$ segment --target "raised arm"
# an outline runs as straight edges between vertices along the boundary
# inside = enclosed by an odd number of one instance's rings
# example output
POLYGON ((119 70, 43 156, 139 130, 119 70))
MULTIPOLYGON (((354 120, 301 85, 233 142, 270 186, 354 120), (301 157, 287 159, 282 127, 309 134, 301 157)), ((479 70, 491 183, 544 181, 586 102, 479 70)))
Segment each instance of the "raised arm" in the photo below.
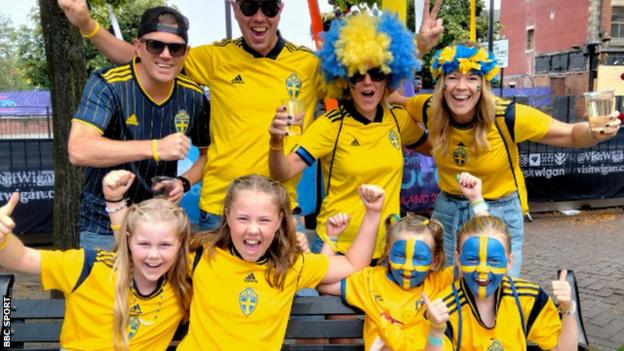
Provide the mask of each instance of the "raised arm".
POLYGON ((560 310, 563 311, 562 316, 562 327, 558 339, 558 343, 554 350, 561 351, 577 350, 578 328, 575 315, 576 311, 576 307, 572 298, 572 293, 570 285, 566 278, 567 278, 567 270, 563 269, 560 273, 559 280, 553 281, 552 284, 553 294, 555 298, 559 303, 560 310))
POLYGON ((463 172, 457 175, 457 180, 462 193, 466 198, 469 201, 470 207, 474 214, 478 216, 484 216, 489 215, 488 207, 483 198, 482 193, 482 182, 480 178, 478 178, 467 172, 463 172))
POLYGON ((325 284, 337 282, 355 272, 362 269, 370 264, 375 246, 382 211, 384 202, 384 191, 381 187, 374 185, 361 185, 359 189, 360 196, 366 208, 365 214, 357 236, 353 241, 345 256, 331 256, 328 271, 321 283, 325 284))
POLYGON ((28 273, 39 274, 41 270, 40 266, 41 260, 41 256, 39 251, 25 246, 12 232, 15 224, 11 217, 13 211, 19 201, 19 193, 12 193, 11 198, 4 206, 0 207, 0 266, 12 271, 28 273))
POLYGON ((102 168, 114 166, 129 162, 155 158, 162 160, 181 160, 185 158, 190 148, 190 139, 181 133, 175 133, 158 140, 130 140, 124 141, 109 139, 102 135, 100 130, 91 125, 86 124, 80 121, 74 120, 71 127, 68 144, 69 159, 72 164, 79 166, 85 166, 102 168))
POLYGON ((423 11, 423 16, 421 25, 416 39, 416 43, 418 51, 418 56, 422 58, 425 54, 431 50, 437 43, 444 30, 442 19, 437 18, 437 15, 440 9, 443 0, 436 0, 436 1, 432 9, 430 9, 430 0, 425 0, 423 11))
POLYGON ((135 174, 126 170, 113 170, 105 175, 102 181, 102 189, 104 198, 106 202, 106 210, 109 215, 111 226, 115 236, 118 234, 120 226, 127 211, 127 199, 125 198, 125 194, 132 184, 135 178, 135 174))
POLYGON ((106 30, 101 28, 100 24, 98 23, 90 16, 86 0, 57 0, 58 6, 62 9, 70 23, 79 29, 80 33, 91 41, 102 55, 108 58, 112 62, 116 64, 122 64, 131 60, 135 54, 135 49, 131 44, 119 39, 106 30))
MULTIPOLYGON (((276 114, 273 119, 269 129, 270 136, 269 153, 269 165, 271 177, 281 181, 287 180, 299 174, 307 165, 297 154, 291 152, 287 155, 284 154, 284 138, 286 135, 286 127, 292 123, 288 116, 285 106, 279 106, 276 110, 276 114)), ((304 116, 298 116, 300 119, 304 116)))
MULTIPOLYGON (((328 218, 326 222, 326 232, 329 239, 334 243, 337 241, 338 237, 348 226, 350 221, 350 216, 346 213, 338 213, 328 218)), ((316 287, 322 294, 336 295, 341 295, 340 286, 340 282, 336 282, 329 284, 322 284, 316 287)), ((329 243, 324 243, 320 253, 329 256, 334 256, 335 254, 334 249, 329 243)))
POLYGON ((539 142, 545 144, 561 147, 588 147, 609 139, 615 136, 619 129, 621 122, 618 118, 619 112, 616 111, 609 116, 597 117, 596 120, 602 120, 604 124, 600 125, 592 125, 588 122, 581 122, 570 124, 553 119, 550 127, 547 133, 539 142))

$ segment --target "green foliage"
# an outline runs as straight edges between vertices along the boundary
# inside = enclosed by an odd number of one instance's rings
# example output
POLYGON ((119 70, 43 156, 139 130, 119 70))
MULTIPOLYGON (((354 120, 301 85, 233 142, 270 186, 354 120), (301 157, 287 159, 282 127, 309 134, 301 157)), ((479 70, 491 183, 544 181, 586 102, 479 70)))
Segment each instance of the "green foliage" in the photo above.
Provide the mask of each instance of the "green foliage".
POLYGON ((13 26, 11 20, 6 16, 0 13, 0 67, 2 67, 2 73, 0 76, 0 91, 8 91, 25 90, 29 88, 29 83, 19 65, 19 58, 15 44, 17 39, 17 32, 13 26))
MULTIPOLYGON (((35 6, 31 11, 30 17, 35 29, 22 26, 16 35, 18 63, 18 67, 32 87, 48 89, 49 85, 44 45, 40 22, 39 7, 35 6)), ((129 41, 136 37, 141 16, 146 9, 156 6, 166 5, 166 0, 108 0, 113 7, 125 41, 129 41)), ((112 65, 109 61, 97 52, 96 48, 86 39, 85 58, 88 73, 112 65)), ((92 15, 101 25, 103 29, 112 29, 104 0, 92 0, 90 11, 92 15)), ((4 27, 0 22, 0 27, 4 27)))

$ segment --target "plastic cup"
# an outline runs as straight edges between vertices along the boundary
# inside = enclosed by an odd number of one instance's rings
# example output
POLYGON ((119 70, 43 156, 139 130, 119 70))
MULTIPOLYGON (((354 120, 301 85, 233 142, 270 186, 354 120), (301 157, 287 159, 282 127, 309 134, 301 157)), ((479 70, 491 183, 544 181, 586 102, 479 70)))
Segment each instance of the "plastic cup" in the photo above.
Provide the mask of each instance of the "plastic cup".
POLYGON ((291 98, 282 100, 282 105, 287 107, 286 108, 289 119, 290 125, 286 127, 286 131, 287 135, 291 136, 296 135, 301 135, 303 127, 303 121, 305 113, 305 104, 300 100, 291 98))
POLYGON ((584 93, 586 111, 592 131, 598 130, 606 125, 609 121, 609 117, 614 110, 614 93, 613 89, 608 91, 604 91, 588 92, 584 93))

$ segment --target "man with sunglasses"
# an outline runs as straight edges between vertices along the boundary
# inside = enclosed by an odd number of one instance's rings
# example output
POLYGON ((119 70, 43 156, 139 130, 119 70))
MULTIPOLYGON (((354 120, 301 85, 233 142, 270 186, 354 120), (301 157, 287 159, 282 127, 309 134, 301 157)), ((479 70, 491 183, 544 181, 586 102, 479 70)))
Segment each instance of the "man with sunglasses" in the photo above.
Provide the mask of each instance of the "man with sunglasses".
MULTIPOLYGON (((231 5, 243 37, 232 40, 225 39, 210 45, 202 45, 191 49, 185 63, 185 73, 196 82, 209 88, 211 92, 211 143, 208 148, 206 165, 204 169, 200 205, 201 212, 200 225, 205 230, 216 229, 221 222, 222 205, 227 185, 235 178, 252 173, 269 175, 267 159, 268 151, 265 147, 268 138, 266 132, 276 108, 282 100, 290 98, 303 101, 305 108, 304 127, 312 121, 317 99, 324 97, 324 85, 319 70, 319 61, 309 49, 287 42, 277 30, 284 4, 283 0, 233 0, 231 5)), ((109 32, 95 28, 96 23, 89 15, 85 0, 57 0, 68 18, 83 33, 93 33, 89 38, 104 55, 114 62, 126 62, 134 54, 130 45, 116 38, 109 32)), ((294 204, 296 197, 295 189, 299 176, 285 183, 294 204)), ((296 144, 298 136, 289 136, 284 150, 288 150, 296 144)))
MULTIPOLYGON (((177 11, 168 7, 154 7, 143 13, 137 36, 132 46, 136 56, 129 63, 93 73, 86 84, 80 104, 73 118, 68 144, 70 161, 77 166, 86 166, 86 177, 80 205, 80 247, 112 249, 114 240, 108 214, 126 207, 129 202, 139 202, 152 197, 152 189, 157 189, 165 184, 151 184, 154 177, 163 175, 173 177, 177 176, 177 160, 185 159, 190 147, 190 140, 203 151, 201 156, 188 172, 176 179, 168 190, 167 199, 178 202, 190 184, 199 180, 205 157, 205 149, 209 143, 209 105, 201 87, 180 73, 188 50, 188 21, 177 11), (128 199, 103 199, 102 179, 111 169, 126 169, 137 175, 136 180, 127 193, 128 199)), ((83 32, 83 36, 88 37, 93 34, 83 32)))

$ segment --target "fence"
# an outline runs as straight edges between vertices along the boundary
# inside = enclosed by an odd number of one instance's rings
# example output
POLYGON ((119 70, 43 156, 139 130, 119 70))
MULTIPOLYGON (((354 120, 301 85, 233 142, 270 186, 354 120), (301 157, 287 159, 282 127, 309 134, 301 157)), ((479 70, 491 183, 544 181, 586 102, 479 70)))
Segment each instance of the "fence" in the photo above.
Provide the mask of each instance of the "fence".
POLYGON ((48 106, 44 107, 44 114, 40 114, 43 108, 39 106, 20 106, 19 108, 23 114, 10 114, 6 107, 2 109, 3 114, 0 118, 0 139, 52 139, 53 135, 53 128, 51 110, 48 106))

